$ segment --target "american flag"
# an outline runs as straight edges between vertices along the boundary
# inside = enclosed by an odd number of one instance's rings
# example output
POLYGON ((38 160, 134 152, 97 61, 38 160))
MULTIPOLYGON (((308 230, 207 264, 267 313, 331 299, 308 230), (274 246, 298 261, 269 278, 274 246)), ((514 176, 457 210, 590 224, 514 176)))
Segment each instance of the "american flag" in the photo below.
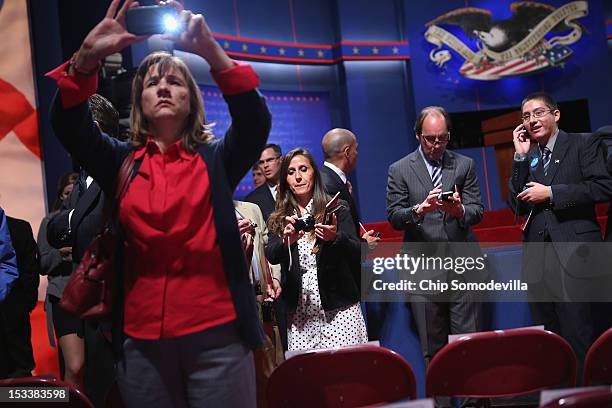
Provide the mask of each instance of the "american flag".
POLYGON ((496 80, 508 77, 519 76, 534 73, 557 65, 567 58, 571 56, 572 52, 568 47, 562 46, 556 46, 544 51, 532 54, 527 54, 521 57, 504 62, 499 62, 485 61, 481 64, 473 64, 470 62, 465 62, 460 69, 460 74, 465 77, 480 80, 496 80))

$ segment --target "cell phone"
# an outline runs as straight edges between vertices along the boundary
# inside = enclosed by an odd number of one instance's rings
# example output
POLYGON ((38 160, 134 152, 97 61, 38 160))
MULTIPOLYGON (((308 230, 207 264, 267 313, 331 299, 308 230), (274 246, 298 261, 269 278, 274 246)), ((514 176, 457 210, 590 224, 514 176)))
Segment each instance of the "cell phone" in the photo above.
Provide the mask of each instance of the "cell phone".
POLYGON ((451 197, 453 196, 454 192, 452 191, 446 191, 448 192, 443 192, 439 194, 437 198, 439 202, 440 201, 451 201, 451 197))
POLYGON ((128 9, 126 16, 126 27, 128 32, 137 35, 150 35, 168 33, 175 31, 178 27, 178 14, 177 10, 169 6, 141 6, 128 9))

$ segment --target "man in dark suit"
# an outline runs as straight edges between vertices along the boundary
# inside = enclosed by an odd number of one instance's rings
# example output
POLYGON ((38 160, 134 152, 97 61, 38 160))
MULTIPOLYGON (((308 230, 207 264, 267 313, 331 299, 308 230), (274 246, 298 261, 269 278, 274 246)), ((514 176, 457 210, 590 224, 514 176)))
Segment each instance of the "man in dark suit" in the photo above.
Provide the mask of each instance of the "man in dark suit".
MULTIPOLYGON (((470 226, 479 222, 483 215, 482 201, 473 159, 445 149, 450 139, 450 117, 444 108, 433 106, 422 109, 415 124, 415 134, 420 146, 414 151, 390 166, 387 189, 387 210, 389 222, 398 230, 404 230, 404 241, 413 243, 452 242, 464 242, 477 241, 470 226), (455 191, 448 200, 441 200, 439 195, 444 191, 455 191)), ((473 301, 471 293, 454 293, 450 299, 437 300, 436 296, 411 295, 411 308, 421 343, 424 359, 427 365, 439 349, 447 343, 448 335, 482 330, 484 325, 481 304, 473 301)))
MULTIPOLYGON (((606 165, 608 172, 608 174, 612 176, 612 126, 605 126, 598 129, 593 135, 594 141, 599 142, 601 145, 605 153, 606 165)), ((608 216, 606 224, 605 235, 605 242, 612 242, 612 201, 608 211, 608 216)))
POLYGON ((16 254, 19 277, 15 282, 8 296, 0 306, 0 356, 0 378, 11 378, 31 376, 31 372, 35 366, 31 337, 30 313, 37 304, 40 267, 38 255, 38 248, 33 236, 32 228, 27 221, 6 216, 6 219, 12 243, 16 254))
MULTIPOLYGON (((276 144, 267 144, 264 148, 260 156, 259 167, 263 172, 266 182, 262 185, 246 196, 245 201, 257 204, 261 210, 264 219, 266 224, 275 207, 276 197, 280 174, 280 170, 283 157, 281 147, 276 144)), ((288 349, 285 310, 282 298, 278 298, 274 303, 275 314, 284 351, 288 349)), ((280 265, 270 265, 273 276, 280 276, 280 265)), ((280 281, 278 285, 282 285, 280 281)))
POLYGON ((282 160, 282 151, 279 145, 275 144, 267 144, 262 152, 258 163, 261 170, 263 171, 266 182, 262 185, 246 196, 245 201, 257 204, 260 208, 266 222, 275 208, 275 203, 280 171, 282 160))
MULTIPOLYGON (((55 248, 72 247, 73 270, 78 266, 84 253, 93 239, 101 230, 104 219, 103 214, 106 201, 105 195, 95 180, 82 171, 78 181, 68 199, 64 202, 60 211, 49 220, 47 237, 50 244, 55 248)), ((84 325, 85 357, 85 385, 87 393, 95 406, 104 406, 107 395, 114 382, 114 360, 111 344, 102 333, 102 329, 97 322, 87 321, 84 325)), ((119 134, 119 114, 109 100, 95 93, 88 99, 94 120, 102 131, 113 137, 118 138, 119 134)))
MULTIPOLYGON (((356 234, 363 241, 373 246, 381 239, 374 235, 375 230, 365 231, 361 226, 359 212, 353 196, 352 185, 346 176, 356 170, 358 155, 358 144, 356 136, 348 129, 336 128, 327 132, 322 139, 322 148, 325 160, 320 169, 321 178, 328 194, 333 196, 339 192, 339 198, 348 203, 356 234)), ((384 321, 384 312, 380 306, 366 301, 366 308, 368 335, 369 340, 378 339, 381 326, 384 321)))
POLYGON ((522 103, 522 123, 515 128, 513 135, 515 153, 509 185, 511 205, 516 212, 527 216, 523 229, 523 249, 523 277, 529 284, 530 306, 533 320, 567 339, 576 353, 579 373, 587 350, 593 339, 593 323, 590 302, 569 302, 568 294, 572 293, 579 282, 572 278, 584 271, 572 269, 570 262, 576 253, 573 248, 585 247, 584 242, 601 242, 601 230, 596 218, 595 203, 609 200, 612 193, 612 181, 607 172, 603 155, 597 148, 592 148, 591 135, 569 134, 558 128, 560 112, 553 98, 548 94, 539 92, 527 96, 522 103), (531 149, 531 141, 538 143, 531 149))

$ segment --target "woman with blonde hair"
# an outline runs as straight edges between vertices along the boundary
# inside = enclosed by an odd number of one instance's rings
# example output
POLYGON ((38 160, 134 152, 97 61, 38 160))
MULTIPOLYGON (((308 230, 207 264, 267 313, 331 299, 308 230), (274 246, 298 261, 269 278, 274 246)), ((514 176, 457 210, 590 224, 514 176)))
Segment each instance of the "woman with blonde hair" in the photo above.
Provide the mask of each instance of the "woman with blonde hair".
POLYGON ((270 116, 263 98, 257 91, 258 79, 251 67, 231 60, 214 38, 203 16, 183 9, 177 2, 167 2, 177 10, 181 31, 169 37, 177 48, 199 55, 207 61, 229 107, 232 125, 223 139, 214 139, 206 123, 200 92, 188 68, 180 59, 165 53, 152 53, 139 66, 132 87, 131 142, 121 142, 110 138, 94 126, 85 100, 95 89, 101 59, 146 38, 127 32, 126 13, 137 2, 113 0, 104 19, 90 32, 72 59, 48 74, 58 82, 59 92, 52 109, 52 121, 55 133, 68 151, 93 177, 107 194, 113 194, 120 166, 133 155, 134 167, 127 190, 119 203, 118 220, 122 242, 118 256, 120 272, 115 296, 113 341, 122 347, 122 358, 118 364, 118 381, 123 400, 128 407, 152 406, 159 407, 211 406, 246 407, 256 404, 252 349, 261 346, 262 334, 233 207, 232 192, 257 159, 266 141, 270 126, 270 116))

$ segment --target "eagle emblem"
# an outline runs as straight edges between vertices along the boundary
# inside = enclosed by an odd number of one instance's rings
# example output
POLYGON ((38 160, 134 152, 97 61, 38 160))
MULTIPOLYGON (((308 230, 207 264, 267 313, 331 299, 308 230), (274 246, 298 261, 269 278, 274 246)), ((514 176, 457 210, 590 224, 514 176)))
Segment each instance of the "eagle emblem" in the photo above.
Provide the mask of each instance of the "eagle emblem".
POLYGON ((585 30, 584 26, 576 20, 588 15, 588 2, 583 0, 568 3, 558 8, 542 3, 531 1, 514 2, 510 6, 512 17, 505 20, 493 20, 491 11, 474 7, 467 7, 451 11, 430 21, 426 25, 425 40, 436 46, 429 54, 430 60, 442 69, 452 57, 450 51, 442 48, 446 46, 456 52, 465 60, 459 72, 462 76, 478 80, 495 80, 507 77, 531 74, 555 67, 562 67, 565 60, 572 56, 572 51, 568 46, 578 41, 585 30), (472 43, 470 47, 442 26, 459 26, 472 43), (472 49, 475 43, 476 50, 472 49))

